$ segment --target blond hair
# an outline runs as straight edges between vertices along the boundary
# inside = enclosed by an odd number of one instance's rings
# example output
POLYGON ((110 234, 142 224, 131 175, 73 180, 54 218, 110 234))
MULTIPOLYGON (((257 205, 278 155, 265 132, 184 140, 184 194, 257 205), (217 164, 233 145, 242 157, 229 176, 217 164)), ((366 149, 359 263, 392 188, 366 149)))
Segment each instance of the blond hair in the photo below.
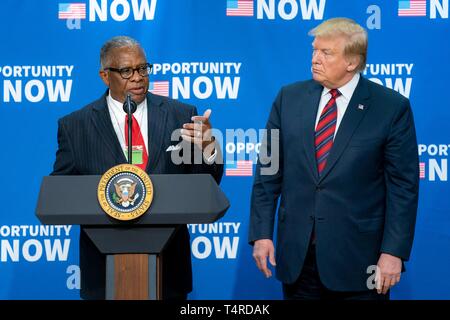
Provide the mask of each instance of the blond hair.
POLYGON ((319 25, 308 32, 308 35, 316 37, 331 37, 340 35, 346 37, 347 39, 344 50, 344 54, 347 56, 357 56, 360 58, 356 71, 363 71, 366 67, 367 56, 368 38, 366 30, 353 20, 348 18, 333 18, 323 22, 319 25))

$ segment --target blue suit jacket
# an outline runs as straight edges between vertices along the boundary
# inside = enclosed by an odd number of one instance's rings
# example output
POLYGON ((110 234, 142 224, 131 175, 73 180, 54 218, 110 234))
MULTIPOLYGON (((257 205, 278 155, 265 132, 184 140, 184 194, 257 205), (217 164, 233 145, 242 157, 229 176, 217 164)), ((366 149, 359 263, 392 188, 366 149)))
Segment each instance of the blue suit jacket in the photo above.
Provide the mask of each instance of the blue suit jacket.
MULTIPOLYGON (((58 149, 52 175, 101 175, 113 166, 127 162, 112 124, 107 105, 105 93, 100 99, 73 113, 59 120, 58 137, 58 149)), ((219 184, 223 171, 223 165, 214 164, 182 165, 172 164, 170 152, 165 151, 169 146, 177 143, 171 141, 171 135, 174 130, 181 128, 184 123, 191 122, 191 117, 198 114, 196 108, 172 99, 147 93, 148 121, 148 144, 149 156, 146 172, 150 174, 173 174, 210 173, 219 184)), ((189 234, 186 226, 182 226, 172 239, 165 251, 163 269, 163 298, 176 297, 190 292, 192 287, 191 260, 189 234)), ((81 228, 80 241, 81 297, 87 299, 105 299, 105 256, 99 252, 81 228)))
MULTIPOLYGON (((367 290, 368 266, 376 265, 381 252, 388 253, 405 260, 409 258, 413 240, 418 200, 418 155, 413 116, 408 99, 394 91, 367 80, 361 77, 338 130, 323 173, 319 178, 315 159, 314 130, 317 111, 323 87, 314 81, 298 82, 282 88, 274 102, 267 125, 267 129, 280 129, 280 169, 276 175, 260 175, 262 165, 258 162, 252 195, 249 241, 273 238, 278 197, 281 196, 277 219, 276 260, 276 274, 278 279, 285 283, 293 283, 301 272, 313 228, 316 235, 316 257, 321 280, 328 289, 339 291, 352 291, 367 290)), ((262 146, 263 150, 271 151, 270 135, 267 143, 262 146)))

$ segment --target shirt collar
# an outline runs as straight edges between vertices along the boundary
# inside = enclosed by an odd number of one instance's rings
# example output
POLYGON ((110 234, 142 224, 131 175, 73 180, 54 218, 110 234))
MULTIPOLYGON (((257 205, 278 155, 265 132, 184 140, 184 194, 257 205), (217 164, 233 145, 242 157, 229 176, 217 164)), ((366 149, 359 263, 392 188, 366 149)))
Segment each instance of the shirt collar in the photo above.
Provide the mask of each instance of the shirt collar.
MULTIPOLYGON (((342 96, 348 101, 350 100, 355 90, 360 78, 360 74, 356 73, 349 82, 348 82, 344 85, 338 89, 342 96)), ((324 88, 322 92, 322 97, 325 95, 329 93, 330 89, 325 87, 324 88)))
MULTIPOLYGON (((115 110, 124 112, 123 109, 123 103, 120 102, 114 99, 110 94, 110 92, 108 92, 107 100, 109 105, 115 110)), ((141 103, 137 105, 137 112, 141 112, 142 109, 143 111, 144 106, 148 105, 147 104, 147 99, 145 98, 141 103)))

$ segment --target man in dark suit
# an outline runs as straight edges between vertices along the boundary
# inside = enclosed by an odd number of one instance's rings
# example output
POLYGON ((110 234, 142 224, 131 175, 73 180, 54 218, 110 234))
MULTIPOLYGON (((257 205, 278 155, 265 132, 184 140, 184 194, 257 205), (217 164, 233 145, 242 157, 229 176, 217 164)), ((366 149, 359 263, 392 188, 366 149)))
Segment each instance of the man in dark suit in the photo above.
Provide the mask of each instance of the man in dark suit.
POLYGON ((313 80, 299 82, 283 87, 274 101, 267 125, 267 140, 262 146, 252 193, 249 241, 254 245, 253 256, 258 267, 266 277, 272 276, 266 260, 276 267, 276 276, 282 282, 285 299, 389 299, 389 288, 399 282, 404 262, 409 259, 414 234, 418 197, 418 155, 413 116, 408 99, 394 91, 364 79, 360 72, 365 69, 367 50, 367 32, 351 19, 335 18, 324 22, 309 33, 314 36, 312 62, 313 80), (267 169, 270 158, 279 157, 279 170, 273 174, 264 174, 262 170, 267 169), (278 209, 276 255, 273 242, 276 209, 280 195, 281 199, 278 209), (278 143, 279 155, 275 152, 274 143, 278 143), (279 140, 273 138, 278 131, 279 140), (374 274, 377 280, 374 286, 374 274))
MULTIPOLYGON (((108 89, 100 99, 59 120, 58 137, 59 146, 52 175, 101 175, 114 166, 126 162, 127 139, 125 125, 126 113, 121 109, 127 94, 137 103, 137 109, 133 116, 140 138, 133 136, 133 147, 141 154, 133 162, 150 174, 173 174, 210 173, 219 184, 223 171, 223 167, 219 150, 215 150, 215 143, 211 136, 210 109, 202 116, 198 116, 195 107, 164 97, 148 93, 151 67, 141 46, 132 38, 120 36, 112 38, 103 45, 100 55, 101 67, 100 76, 108 89), (170 146, 175 143, 171 140, 172 132, 180 128, 184 145, 200 151, 203 156, 199 164, 174 164, 171 159, 170 146), (134 145, 135 140, 141 141, 139 146, 134 145)), ((165 250, 163 269, 163 299, 185 299, 192 288, 191 255, 188 228, 183 225, 178 230, 165 250)), ((81 297, 85 299, 105 299, 105 256, 101 254, 81 227, 80 241, 81 297)))

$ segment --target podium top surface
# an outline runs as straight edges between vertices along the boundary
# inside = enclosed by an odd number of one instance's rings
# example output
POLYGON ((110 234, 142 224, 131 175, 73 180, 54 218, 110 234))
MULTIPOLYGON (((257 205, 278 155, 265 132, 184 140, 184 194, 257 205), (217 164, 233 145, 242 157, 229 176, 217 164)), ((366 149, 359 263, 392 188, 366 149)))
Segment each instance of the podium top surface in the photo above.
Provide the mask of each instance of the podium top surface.
POLYGON ((64 224, 110 226, 131 225, 180 224, 211 223, 222 217, 230 205, 228 200, 211 175, 207 174, 163 174, 159 175, 149 175, 153 184, 153 201, 147 212, 137 219, 129 221, 121 221, 111 218, 102 210, 97 197, 97 189, 101 176, 97 175, 83 176, 45 176, 42 182, 36 210, 37 218, 44 224, 64 224))

